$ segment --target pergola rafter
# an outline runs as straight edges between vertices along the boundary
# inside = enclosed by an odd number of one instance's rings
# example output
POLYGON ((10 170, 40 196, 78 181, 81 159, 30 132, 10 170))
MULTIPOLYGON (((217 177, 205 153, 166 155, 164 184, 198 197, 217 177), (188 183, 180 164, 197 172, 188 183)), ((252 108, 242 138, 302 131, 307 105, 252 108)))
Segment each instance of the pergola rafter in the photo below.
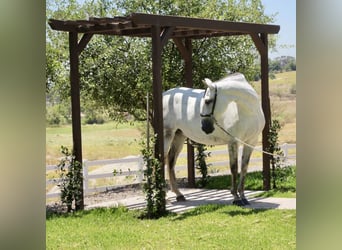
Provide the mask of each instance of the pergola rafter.
MULTIPOLYGON (((92 17, 87 20, 62 20, 50 19, 49 24, 52 29, 62 31, 69 32, 70 72, 72 112, 73 146, 75 157, 77 161, 82 162, 82 141, 81 137, 79 65, 79 55, 91 39, 93 35, 109 35, 139 37, 151 37, 152 43, 153 104, 154 116, 153 123, 157 137, 155 148, 155 155, 160 161, 164 161, 163 142, 162 86, 161 67, 162 62, 161 57, 163 48, 171 38, 175 44, 185 62, 185 71, 186 87, 193 87, 192 76, 192 39, 198 39, 214 37, 240 35, 250 35, 261 56, 261 72, 262 106, 266 119, 266 123, 263 133, 263 149, 265 150, 269 147, 268 136, 271 119, 270 104, 268 88, 268 34, 275 34, 279 32, 280 26, 276 25, 271 25, 251 23, 235 22, 197 18, 136 13, 132 13, 131 15, 123 17, 98 18, 92 17), (83 34, 82 38, 78 41, 78 34, 83 34)), ((188 177, 190 185, 194 185, 195 180, 194 175, 194 154, 192 146, 188 143, 188 177)), ((264 189, 270 189, 270 155, 263 154, 264 189)), ((84 209, 84 200, 76 201, 76 209, 84 209)), ((161 168, 161 175, 164 176, 164 168, 161 168)))

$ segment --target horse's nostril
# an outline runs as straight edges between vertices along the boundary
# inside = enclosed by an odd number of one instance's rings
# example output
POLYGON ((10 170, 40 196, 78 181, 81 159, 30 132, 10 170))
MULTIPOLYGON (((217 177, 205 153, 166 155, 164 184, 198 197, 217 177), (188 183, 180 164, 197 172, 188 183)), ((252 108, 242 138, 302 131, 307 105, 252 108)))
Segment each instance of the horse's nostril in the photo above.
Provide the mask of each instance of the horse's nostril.
POLYGON ((202 127, 201 127, 203 131, 207 134, 209 134, 213 132, 215 128, 214 129, 213 121, 209 119, 202 119, 201 123, 202 125, 202 127))

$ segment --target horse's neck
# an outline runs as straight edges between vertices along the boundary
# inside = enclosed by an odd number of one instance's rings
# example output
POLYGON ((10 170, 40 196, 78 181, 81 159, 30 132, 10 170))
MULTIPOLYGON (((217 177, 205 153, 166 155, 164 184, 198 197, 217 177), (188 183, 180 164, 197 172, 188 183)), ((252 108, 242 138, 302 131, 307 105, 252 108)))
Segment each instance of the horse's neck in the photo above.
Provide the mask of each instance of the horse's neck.
POLYGON ((259 101, 255 91, 252 89, 246 88, 240 89, 242 88, 231 88, 227 89, 223 89, 222 92, 224 94, 218 95, 221 100, 220 99, 221 102, 223 107, 227 107, 233 103, 235 103, 237 109, 248 113, 255 109, 258 105, 259 101))

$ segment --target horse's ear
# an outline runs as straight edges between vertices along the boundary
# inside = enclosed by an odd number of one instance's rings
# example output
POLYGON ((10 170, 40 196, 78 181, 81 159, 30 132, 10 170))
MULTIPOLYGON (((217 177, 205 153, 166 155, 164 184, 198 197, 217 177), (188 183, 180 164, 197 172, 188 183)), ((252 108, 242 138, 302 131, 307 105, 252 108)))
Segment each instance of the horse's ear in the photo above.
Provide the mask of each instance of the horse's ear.
POLYGON ((211 80, 207 78, 206 77, 203 81, 204 85, 205 84, 210 88, 214 88, 214 86, 211 80))

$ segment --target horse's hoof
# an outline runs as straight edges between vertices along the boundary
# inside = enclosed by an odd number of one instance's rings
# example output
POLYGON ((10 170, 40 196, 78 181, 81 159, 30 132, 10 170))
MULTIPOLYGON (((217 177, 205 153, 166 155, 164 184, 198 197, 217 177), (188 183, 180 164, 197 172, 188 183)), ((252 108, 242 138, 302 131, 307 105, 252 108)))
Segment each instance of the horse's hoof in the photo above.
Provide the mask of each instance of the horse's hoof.
POLYGON ((185 197, 183 196, 185 195, 181 195, 176 197, 177 202, 179 202, 186 201, 185 197))
POLYGON ((245 198, 242 198, 241 200, 244 205, 250 205, 249 201, 245 198))
POLYGON ((240 207, 245 205, 242 200, 234 200, 233 203, 233 205, 240 206, 240 207))

